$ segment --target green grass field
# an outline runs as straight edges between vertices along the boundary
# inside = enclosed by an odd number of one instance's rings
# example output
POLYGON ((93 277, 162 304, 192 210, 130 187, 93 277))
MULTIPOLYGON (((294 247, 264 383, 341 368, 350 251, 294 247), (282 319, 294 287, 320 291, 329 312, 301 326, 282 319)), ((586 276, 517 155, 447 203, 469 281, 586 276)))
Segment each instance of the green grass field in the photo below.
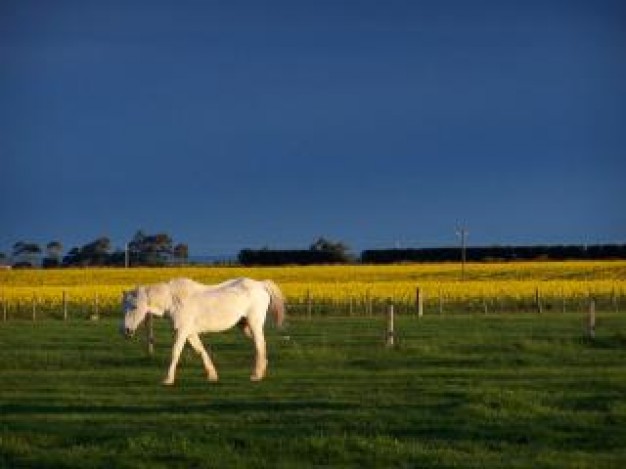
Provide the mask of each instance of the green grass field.
POLYGON ((168 364, 171 335, 168 322, 156 322, 156 354, 148 358, 141 337, 129 342, 118 335, 118 321, 11 321, 0 324, 0 462, 3 467, 320 467, 623 467, 626 462, 626 314, 600 313, 595 341, 584 339, 580 314, 539 315, 456 315, 397 319, 398 345, 394 349, 385 348, 383 318, 336 318, 292 319, 284 331, 267 328, 271 375, 262 383, 248 382, 253 348, 237 331, 204 337, 205 344, 210 343, 221 380, 218 384, 206 383, 199 358, 189 348, 184 354, 175 388, 160 386, 168 364))

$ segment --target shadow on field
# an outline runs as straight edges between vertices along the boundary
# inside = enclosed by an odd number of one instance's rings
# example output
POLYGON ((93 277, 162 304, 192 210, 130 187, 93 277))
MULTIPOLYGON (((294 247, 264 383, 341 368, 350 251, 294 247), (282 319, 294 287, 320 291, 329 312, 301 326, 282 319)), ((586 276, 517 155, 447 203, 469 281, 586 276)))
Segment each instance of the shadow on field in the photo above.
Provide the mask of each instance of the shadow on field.
POLYGON ((177 402, 163 405, 137 405, 133 406, 117 405, 95 405, 91 404, 77 405, 18 403, 0 405, 0 414, 5 416, 16 415, 55 415, 82 414, 91 415, 122 414, 126 416, 133 415, 166 414, 184 414, 208 411, 216 411, 234 413, 266 412, 269 410, 277 412, 322 411, 341 411, 353 409, 354 405, 321 401, 248 402, 221 400, 215 400, 210 402, 196 405, 182 405, 177 402))
POLYGON ((582 344, 595 349, 615 350, 624 349, 626 348, 626 333, 619 332, 610 336, 604 337, 589 338, 585 338, 581 340, 582 344))

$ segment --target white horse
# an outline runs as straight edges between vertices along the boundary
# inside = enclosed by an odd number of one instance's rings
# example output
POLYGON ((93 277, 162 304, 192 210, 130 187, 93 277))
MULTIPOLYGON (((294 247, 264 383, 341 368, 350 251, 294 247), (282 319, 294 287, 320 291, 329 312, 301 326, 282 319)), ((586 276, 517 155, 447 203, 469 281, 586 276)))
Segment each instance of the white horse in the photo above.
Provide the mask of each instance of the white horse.
POLYGON ((267 367, 266 348, 263 327, 268 309, 272 311, 276 323, 279 327, 284 319, 285 309, 284 298, 279 288, 270 280, 258 281, 246 278, 238 278, 215 285, 204 285, 189 279, 177 279, 167 282, 139 287, 123 294, 123 304, 124 318, 122 328, 127 337, 131 337, 148 314, 170 317, 175 333, 175 339, 168 373, 163 383, 167 385, 174 385, 177 363, 187 340, 197 353, 201 356, 209 381, 218 381, 218 376, 215 368, 199 337, 200 332, 221 332, 238 325, 247 336, 253 339, 256 351, 256 358, 251 380, 258 381, 265 377, 267 367))

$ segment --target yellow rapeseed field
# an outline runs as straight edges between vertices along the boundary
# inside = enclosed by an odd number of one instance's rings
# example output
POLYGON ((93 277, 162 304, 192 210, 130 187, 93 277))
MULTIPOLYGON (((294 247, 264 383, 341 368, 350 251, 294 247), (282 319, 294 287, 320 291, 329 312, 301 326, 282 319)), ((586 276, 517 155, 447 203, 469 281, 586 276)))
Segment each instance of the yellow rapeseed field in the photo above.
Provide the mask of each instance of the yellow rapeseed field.
POLYGON ((591 295, 607 299, 626 297, 626 261, 573 262, 474 263, 466 265, 463 281, 460 266, 452 263, 385 265, 381 266, 361 265, 251 268, 235 267, 118 268, 36 270, 0 270, 0 301, 9 308, 31 304, 33 300, 43 307, 52 309, 61 307, 64 293, 71 303, 89 305, 97 301, 102 308, 117 308, 123 291, 142 284, 156 283, 178 277, 188 277, 204 283, 217 283, 229 278, 244 276, 259 279, 269 278, 277 282, 291 303, 302 303, 308 297, 318 300, 340 302, 361 301, 365 298, 409 303, 414 301, 416 288, 420 288, 427 300, 434 301, 440 298, 448 302, 505 301, 532 301, 538 291, 545 301, 582 299, 591 295))

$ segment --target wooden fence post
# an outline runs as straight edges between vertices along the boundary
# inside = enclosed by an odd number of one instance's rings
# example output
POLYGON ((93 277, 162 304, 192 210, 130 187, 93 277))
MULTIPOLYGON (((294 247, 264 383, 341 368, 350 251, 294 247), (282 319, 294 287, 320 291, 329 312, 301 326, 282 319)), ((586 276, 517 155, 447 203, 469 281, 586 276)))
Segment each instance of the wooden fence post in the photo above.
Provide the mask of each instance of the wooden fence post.
POLYGON ((311 319, 312 315, 312 301, 311 294, 309 289, 307 289, 306 298, 307 311, 307 315, 308 319, 311 319))
POLYGON ((420 319, 423 315, 423 300, 424 295, 419 286, 416 289, 416 303, 417 315, 420 319))
POLYGON ((387 324, 386 345, 389 347, 393 347, 395 344, 394 316, 394 307, 393 302, 389 298, 387 306, 387 324))
POLYGON ((146 330, 147 347, 147 351, 148 355, 154 355, 154 343, 153 316, 149 312, 146 316, 145 324, 146 330))
POLYGON ((97 292, 95 293, 94 302, 94 308, 93 313, 91 317, 92 320, 98 320, 99 318, 99 296, 97 292))
POLYGON ((442 315, 443 315, 443 294, 440 288, 438 298, 438 306, 439 314, 442 315))
POLYGON ((67 294, 65 290, 64 290, 62 294, 63 312, 63 317, 64 321, 67 321, 68 317, 68 305, 67 294))
POLYGON ((537 287, 535 291, 535 304, 537 311, 538 314, 542 314, 543 310, 541 299, 540 291, 538 287, 537 287))
POLYGON ((36 320, 37 299, 35 293, 33 293, 32 302, 32 321, 35 322, 36 320))
POLYGON ((596 314, 596 303, 594 298, 590 298, 588 311, 585 323, 586 334, 587 338, 591 339, 595 338, 596 314))

